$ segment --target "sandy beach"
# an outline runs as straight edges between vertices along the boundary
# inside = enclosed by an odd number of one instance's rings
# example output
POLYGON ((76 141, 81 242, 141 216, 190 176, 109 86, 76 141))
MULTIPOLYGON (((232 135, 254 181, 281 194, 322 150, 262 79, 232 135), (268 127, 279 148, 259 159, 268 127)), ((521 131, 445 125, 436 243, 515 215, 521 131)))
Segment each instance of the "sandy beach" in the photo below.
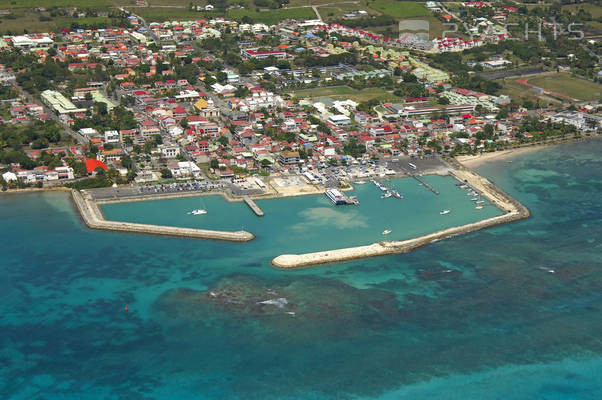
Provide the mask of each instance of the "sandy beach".
POLYGON ((517 155, 539 150, 549 146, 547 145, 533 145, 533 146, 513 148, 507 150, 483 153, 475 155, 464 155, 456 157, 456 160, 463 164, 465 167, 474 168, 490 161, 498 161, 508 159, 517 155))

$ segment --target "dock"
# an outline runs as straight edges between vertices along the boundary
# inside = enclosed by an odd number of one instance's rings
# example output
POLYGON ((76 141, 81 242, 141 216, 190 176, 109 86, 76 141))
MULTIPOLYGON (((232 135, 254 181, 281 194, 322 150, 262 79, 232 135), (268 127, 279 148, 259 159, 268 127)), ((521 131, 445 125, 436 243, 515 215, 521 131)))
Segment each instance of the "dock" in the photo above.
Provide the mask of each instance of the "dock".
POLYGON ((423 180, 420 176, 416 175, 412 175, 412 177, 413 177, 424 186, 425 186, 426 189, 431 191, 432 192, 437 195, 439 195, 439 192, 434 188, 423 180))
POLYGON ((249 232, 243 231, 221 231, 153 225, 125 222, 109 221, 105 219, 94 200, 86 193, 83 194, 76 190, 72 190, 72 197, 77 208, 84 222, 89 228, 96 229, 138 233, 182 237, 219 240, 239 242, 244 242, 252 240, 255 236, 249 232))
POLYGON ((264 212, 261 209, 249 196, 245 195, 243 197, 243 201, 250 207, 257 216, 264 216, 264 212))

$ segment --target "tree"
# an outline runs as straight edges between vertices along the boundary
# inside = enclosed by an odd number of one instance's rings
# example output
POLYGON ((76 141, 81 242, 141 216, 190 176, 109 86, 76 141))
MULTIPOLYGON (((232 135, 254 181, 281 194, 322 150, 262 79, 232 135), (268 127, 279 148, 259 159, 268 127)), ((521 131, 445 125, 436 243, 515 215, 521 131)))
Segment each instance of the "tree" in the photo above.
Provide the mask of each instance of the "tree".
POLYGON ((161 176, 161 177, 165 179, 172 178, 173 176, 170 170, 166 168, 160 170, 161 176))
POLYGON ((213 158, 210 161, 210 167, 213 169, 218 169, 219 167, 219 161, 217 159, 213 158))
POLYGON ((224 147, 228 145, 229 141, 227 137, 225 136, 221 136, 218 138, 218 142, 224 147))
POLYGON ((449 105, 450 103, 449 99, 448 98, 444 96, 440 96, 437 101, 439 103, 437 104, 445 105, 449 105))

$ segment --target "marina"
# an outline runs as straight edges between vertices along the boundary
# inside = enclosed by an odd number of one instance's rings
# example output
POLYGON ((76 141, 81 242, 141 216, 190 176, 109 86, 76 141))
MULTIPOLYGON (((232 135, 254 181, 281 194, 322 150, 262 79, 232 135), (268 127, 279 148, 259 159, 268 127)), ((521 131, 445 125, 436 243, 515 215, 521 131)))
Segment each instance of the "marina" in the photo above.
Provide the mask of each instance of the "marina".
POLYGON ((253 252, 256 243, 269 241, 271 248, 278 249, 279 253, 303 253, 370 244, 383 239, 383 231, 388 230, 387 240, 400 241, 503 214, 495 207, 486 207, 481 210, 475 210, 475 203, 456 186, 457 180, 449 176, 429 175, 423 177, 424 181, 441 192, 441 196, 433 196, 431 192, 415 184, 415 180, 406 178, 394 178, 378 183, 387 188, 383 191, 375 184, 355 185, 352 191, 336 190, 349 198, 356 197, 361 204, 357 207, 335 206, 333 201, 323 192, 312 195, 268 199, 251 197, 254 203, 265 213, 260 219, 243 201, 232 202, 219 195, 203 196, 201 204, 198 197, 187 197, 126 203, 110 203, 101 205, 102 211, 108 220, 158 225, 179 226, 208 230, 227 231, 243 230, 252 232, 258 237, 244 246, 246 251, 253 252), (392 195, 388 198, 380 199, 387 189, 403 193, 404 199, 400 200, 392 195), (191 209, 205 208, 208 214, 197 216, 186 215, 191 209), (438 212, 447 209, 452 210, 450 214, 442 216, 438 212))

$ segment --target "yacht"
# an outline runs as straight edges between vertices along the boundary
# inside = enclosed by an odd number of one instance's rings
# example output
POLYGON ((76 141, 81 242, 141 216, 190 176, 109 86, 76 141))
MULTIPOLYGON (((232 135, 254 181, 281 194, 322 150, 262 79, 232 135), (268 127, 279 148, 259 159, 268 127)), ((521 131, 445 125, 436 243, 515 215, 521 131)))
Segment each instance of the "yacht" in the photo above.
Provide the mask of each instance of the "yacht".
POLYGON ((445 215, 450 213, 450 210, 441 210, 440 213, 440 215, 445 215))
POLYGON ((382 232, 382 235, 386 235, 392 232, 391 230, 386 230, 382 232))
POLYGON ((207 211, 203 209, 196 209, 191 211, 192 215, 202 215, 207 214, 207 211))

